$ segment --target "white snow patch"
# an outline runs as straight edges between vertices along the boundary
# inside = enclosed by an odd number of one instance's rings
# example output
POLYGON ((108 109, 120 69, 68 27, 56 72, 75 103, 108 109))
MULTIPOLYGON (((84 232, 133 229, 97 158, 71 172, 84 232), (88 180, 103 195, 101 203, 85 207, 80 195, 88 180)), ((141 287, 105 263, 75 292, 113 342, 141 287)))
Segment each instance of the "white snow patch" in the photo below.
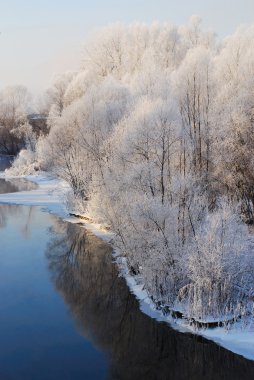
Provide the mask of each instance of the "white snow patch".
POLYGON ((227 331, 225 328, 219 327, 213 329, 209 329, 198 331, 197 333, 203 336, 208 339, 212 340, 218 344, 231 351, 251 360, 254 360, 254 330, 246 328, 247 329, 242 329, 239 323, 236 323, 231 331, 227 331))

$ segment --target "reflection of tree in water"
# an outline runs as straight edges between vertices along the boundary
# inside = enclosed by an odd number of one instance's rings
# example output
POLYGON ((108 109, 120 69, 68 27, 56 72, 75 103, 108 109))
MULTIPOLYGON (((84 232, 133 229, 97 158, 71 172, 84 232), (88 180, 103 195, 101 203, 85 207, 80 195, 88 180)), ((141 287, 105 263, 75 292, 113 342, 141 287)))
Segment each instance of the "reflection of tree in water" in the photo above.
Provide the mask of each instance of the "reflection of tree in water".
POLYGON ((139 379, 170 380, 233 379, 254 378, 254 363, 232 353, 200 337, 179 333, 171 329, 164 323, 158 323, 140 312, 138 302, 129 292, 124 280, 118 276, 118 272, 116 266, 112 264, 111 250, 109 246, 80 227, 59 221, 52 232, 52 239, 47 251, 49 265, 56 287, 62 294, 77 322, 81 333, 87 337, 98 347, 108 353, 111 363, 111 369, 108 378, 118 380, 134 380, 139 379))
POLYGON ((26 191, 33 190, 38 188, 38 185, 34 183, 22 178, 15 179, 10 179, 6 180, 2 178, 0 178, 0 194, 12 193, 22 191, 26 191))
POLYGON ((6 181, 5 179, 0 178, 0 194, 3 194, 16 192, 18 191, 18 187, 14 184, 16 183, 11 183, 10 181, 6 181))
POLYGON ((33 220, 34 212, 34 207, 32 206, 24 206, 12 204, 0 204, 0 228, 5 228, 12 217, 18 218, 22 218, 22 223, 20 223, 20 231, 23 237, 25 238, 29 238, 31 232, 31 228, 33 220))

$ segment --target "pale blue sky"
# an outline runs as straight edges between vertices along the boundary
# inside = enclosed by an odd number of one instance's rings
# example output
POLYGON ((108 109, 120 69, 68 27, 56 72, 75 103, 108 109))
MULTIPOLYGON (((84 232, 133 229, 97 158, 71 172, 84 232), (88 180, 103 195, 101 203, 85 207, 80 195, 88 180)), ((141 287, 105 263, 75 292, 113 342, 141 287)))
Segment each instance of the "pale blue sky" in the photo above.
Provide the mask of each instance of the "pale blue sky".
POLYGON ((216 31, 220 38, 232 33, 238 25, 254 23, 254 0, 82 0, 0 0, 0 49, 1 53, 0 66, 0 89, 7 85, 20 84, 26 85, 31 91, 38 92, 48 86, 53 74, 67 70, 78 68, 81 56, 82 44, 96 28, 118 21, 128 23, 136 21, 151 22, 155 20, 162 21, 168 21, 175 24, 184 24, 192 14, 199 14, 203 19, 204 28, 216 31))

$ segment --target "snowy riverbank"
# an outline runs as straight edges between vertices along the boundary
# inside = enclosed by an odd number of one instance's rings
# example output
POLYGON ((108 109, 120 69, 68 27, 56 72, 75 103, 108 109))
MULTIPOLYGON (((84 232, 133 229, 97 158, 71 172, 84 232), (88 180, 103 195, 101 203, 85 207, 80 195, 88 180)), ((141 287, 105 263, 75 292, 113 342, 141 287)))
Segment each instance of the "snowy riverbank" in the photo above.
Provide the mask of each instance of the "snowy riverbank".
MULTIPOLYGON (((198 330, 193 328, 183 319, 174 319, 170 316, 157 309, 144 289, 142 283, 139 283, 140 278, 130 275, 125 258, 121 258, 114 250, 114 257, 119 266, 122 274, 125 278, 132 293, 138 298, 142 312, 159 321, 164 321, 170 324, 174 328, 183 332, 190 332, 201 335, 212 340, 231 351, 243 356, 254 361, 254 326, 248 326, 244 329, 241 323, 236 323, 229 331, 222 327, 203 329, 198 330)), ((0 203, 31 205, 39 206, 69 222, 76 223, 82 223, 84 227, 90 230, 98 236, 107 241, 110 241, 112 235, 107 231, 103 230, 100 225, 91 223, 85 220, 70 216, 66 207, 65 199, 69 188, 67 184, 57 179, 42 174, 34 176, 26 176, 25 178, 36 183, 39 188, 32 190, 0 195, 0 203)), ((12 179, 3 174, 1 177, 7 179, 12 179)))

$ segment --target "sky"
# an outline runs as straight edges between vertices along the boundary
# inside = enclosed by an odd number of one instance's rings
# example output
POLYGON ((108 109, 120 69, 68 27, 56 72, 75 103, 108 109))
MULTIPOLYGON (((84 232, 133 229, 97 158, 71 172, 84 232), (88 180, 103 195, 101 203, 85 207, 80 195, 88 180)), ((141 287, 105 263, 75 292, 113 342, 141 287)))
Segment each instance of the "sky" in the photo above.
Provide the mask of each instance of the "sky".
POLYGON ((20 84, 25 85, 32 92, 38 94, 48 88, 55 74, 70 70, 78 70, 82 57, 82 47, 91 34, 98 28, 117 22, 130 23, 139 21, 149 23, 154 21, 169 22, 177 25, 186 23, 193 14, 202 16, 204 29, 215 31, 221 39, 234 32, 239 25, 254 23, 254 0, 82 0, 0 0, 0 90, 6 86, 20 84))

